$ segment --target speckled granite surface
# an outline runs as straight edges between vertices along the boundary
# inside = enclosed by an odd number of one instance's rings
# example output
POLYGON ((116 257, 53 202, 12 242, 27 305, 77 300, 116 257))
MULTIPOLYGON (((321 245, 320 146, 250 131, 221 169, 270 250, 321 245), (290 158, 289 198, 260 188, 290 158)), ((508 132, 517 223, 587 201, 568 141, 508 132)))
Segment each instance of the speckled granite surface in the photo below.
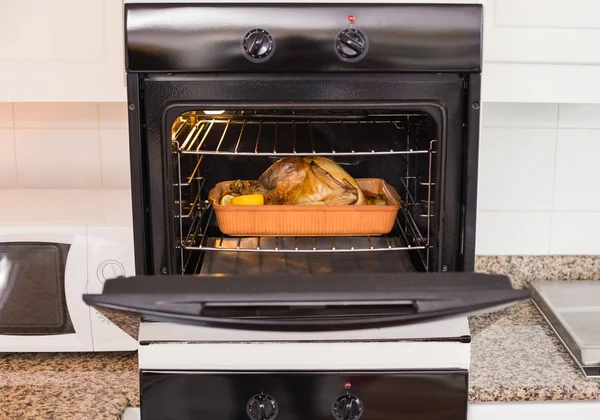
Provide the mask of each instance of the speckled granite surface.
POLYGON ((600 280, 600 256, 554 256, 477 256, 476 261, 476 271, 487 273, 496 273, 508 275, 516 288, 521 288, 535 280, 600 280))
MULTIPOLYGON (((600 400, 600 380, 585 378, 532 303, 527 302, 505 310, 470 319, 472 342, 470 386, 469 400, 473 402, 490 401, 565 400, 600 400)), ((600 280, 600 256, 477 256, 476 271, 509 275, 515 288, 522 288, 536 280, 600 280)))
MULTIPOLYGON (((600 400, 600 380, 584 378, 562 346, 531 303, 524 303, 503 311, 472 318, 470 322, 472 337, 471 369, 469 397, 470 402, 548 400, 600 400)), ((0 419, 28 418, 45 419, 119 419, 126 406, 139 406, 137 360, 134 353, 76 354, 0 354, 0 419)), ((477 257, 477 271, 509 274, 518 288, 536 279, 572 280, 583 279, 600 279, 600 257, 477 257)))
POLYGON ((470 384, 469 401, 474 402, 494 401, 567 400, 581 400, 600 399, 600 379, 586 379, 572 360, 532 303, 526 302, 499 312, 470 319, 472 342, 470 384))
POLYGON ((119 419, 126 407, 139 405, 137 361, 136 354, 130 353, 81 354, 71 353, 49 354, 35 354, 29 353, 0 355, 0 419, 34 418, 39 419, 76 419, 80 420, 103 419, 119 419))

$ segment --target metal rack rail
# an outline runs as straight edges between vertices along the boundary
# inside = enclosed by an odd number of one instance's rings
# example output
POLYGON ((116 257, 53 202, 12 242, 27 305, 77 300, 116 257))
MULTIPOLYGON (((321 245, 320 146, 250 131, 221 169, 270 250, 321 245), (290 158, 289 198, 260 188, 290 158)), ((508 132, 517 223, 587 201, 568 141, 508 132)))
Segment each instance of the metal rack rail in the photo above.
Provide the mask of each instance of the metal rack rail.
POLYGON ((202 155, 227 155, 250 156, 264 155, 269 156, 308 156, 312 155, 333 156, 351 156, 381 154, 389 155, 426 154, 430 152, 415 146, 407 148, 406 143, 408 136, 406 128, 408 124, 418 124, 422 115, 414 115, 399 114, 381 116, 371 115, 365 120, 328 116, 312 116, 308 119, 297 119, 292 116, 265 119, 259 115, 243 116, 238 119, 226 117, 216 118, 207 118, 195 116, 180 117, 173 129, 172 141, 177 143, 178 150, 181 154, 202 155))

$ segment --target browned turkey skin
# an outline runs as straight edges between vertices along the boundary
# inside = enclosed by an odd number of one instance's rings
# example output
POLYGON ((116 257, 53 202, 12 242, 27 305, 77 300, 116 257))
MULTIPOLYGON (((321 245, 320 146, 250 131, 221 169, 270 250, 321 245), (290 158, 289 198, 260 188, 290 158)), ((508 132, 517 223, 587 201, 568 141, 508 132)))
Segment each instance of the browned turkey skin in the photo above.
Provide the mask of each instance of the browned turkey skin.
POLYGON ((338 165, 330 159, 319 157, 310 158, 292 157, 286 157, 276 162, 263 173, 257 181, 235 181, 229 185, 229 192, 234 195, 241 195, 259 193, 265 195, 265 204, 270 205, 343 205, 366 204, 365 196, 354 179, 338 165))

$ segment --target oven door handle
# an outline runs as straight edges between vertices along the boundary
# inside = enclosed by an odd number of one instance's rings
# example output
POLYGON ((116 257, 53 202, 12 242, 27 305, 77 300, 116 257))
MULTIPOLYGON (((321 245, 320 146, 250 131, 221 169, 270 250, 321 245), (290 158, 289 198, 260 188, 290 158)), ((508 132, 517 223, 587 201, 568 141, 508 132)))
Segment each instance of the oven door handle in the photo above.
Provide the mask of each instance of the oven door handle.
POLYGON ((455 290, 406 292, 406 300, 383 299, 375 301, 365 299, 353 301, 344 300, 324 301, 256 299, 244 301, 233 301, 203 300, 201 296, 186 294, 173 295, 150 293, 85 295, 83 300, 103 311, 115 311, 151 321, 159 321, 198 325, 211 325, 219 327, 252 330, 287 331, 330 331, 360 329, 409 324, 456 316, 466 316, 504 307, 529 298, 531 293, 527 290, 515 290, 511 288, 484 290, 455 290))

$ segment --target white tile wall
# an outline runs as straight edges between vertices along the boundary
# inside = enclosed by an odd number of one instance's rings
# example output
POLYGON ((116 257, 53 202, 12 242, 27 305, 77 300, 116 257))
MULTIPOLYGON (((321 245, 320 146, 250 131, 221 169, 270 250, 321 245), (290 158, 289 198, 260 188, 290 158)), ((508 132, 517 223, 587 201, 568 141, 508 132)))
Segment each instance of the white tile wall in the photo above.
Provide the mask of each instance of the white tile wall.
POLYGON ((495 128, 499 127, 506 128, 556 128, 558 115, 558 104, 543 104, 521 103, 508 104, 504 103, 484 103, 482 107, 483 117, 483 126, 490 128, 495 128))
POLYGON ((102 174, 103 186, 109 188, 130 187, 129 141, 127 129, 100 129, 100 139, 102 166, 102 174))
POLYGON ((576 104, 564 104, 560 106, 560 112, 558 124, 559 128, 593 128, 600 129, 600 105, 576 104))
MULTIPOLYGON (((477 254, 600 254, 600 105, 552 104, 487 104, 483 108, 480 155, 479 212, 477 231, 477 254)), ((126 103, 0 103, 0 188, 126 188, 130 186, 126 103)))
POLYGON ((555 176, 556 180, 554 202, 554 209, 561 211, 600 211, 600 130, 582 129, 558 129, 558 138, 555 176))
POLYGON ((13 108, 14 110, 14 127, 18 129, 24 128, 47 129, 71 129, 84 128, 97 129, 98 125, 99 115, 98 104, 94 103, 15 103, 13 108))
POLYGON ((15 129, 16 152, 19 186, 23 188, 54 188, 58 186, 66 188, 100 188, 102 185, 99 138, 97 129, 15 129))
POLYGON ((554 104, 503 104, 483 104, 480 155, 477 239, 477 253, 493 255, 502 254, 600 254, 600 105, 554 104))
POLYGON ((129 177, 129 155, 127 131, 127 112, 126 103, 0 103, 0 188, 128 188, 130 184, 129 177))
POLYGON ((517 211, 540 210, 551 210, 553 201, 553 183, 556 135, 556 129, 504 128, 483 128, 481 132, 480 153, 480 185, 485 186, 479 190, 478 199, 478 210, 510 210, 517 211))
POLYGON ((550 254, 556 254, 576 255, 585 254, 600 254, 600 212, 557 212, 553 214, 553 219, 550 254))
POLYGON ((17 174, 15 154, 14 131, 11 129, 4 129, 0 128, 0 188, 17 188, 17 174))
POLYGON ((99 128, 122 128, 124 129, 128 127, 128 120, 127 107, 125 103, 99 103, 99 128))
POLYGON ((496 255, 508 254, 517 255, 541 255, 548 254, 550 250, 549 242, 551 230, 552 212, 534 211, 481 211, 478 215, 478 221, 476 242, 478 251, 485 250, 485 254, 496 255))
POLYGON ((12 103, 0 103, 0 128, 13 128, 13 112, 12 103))

